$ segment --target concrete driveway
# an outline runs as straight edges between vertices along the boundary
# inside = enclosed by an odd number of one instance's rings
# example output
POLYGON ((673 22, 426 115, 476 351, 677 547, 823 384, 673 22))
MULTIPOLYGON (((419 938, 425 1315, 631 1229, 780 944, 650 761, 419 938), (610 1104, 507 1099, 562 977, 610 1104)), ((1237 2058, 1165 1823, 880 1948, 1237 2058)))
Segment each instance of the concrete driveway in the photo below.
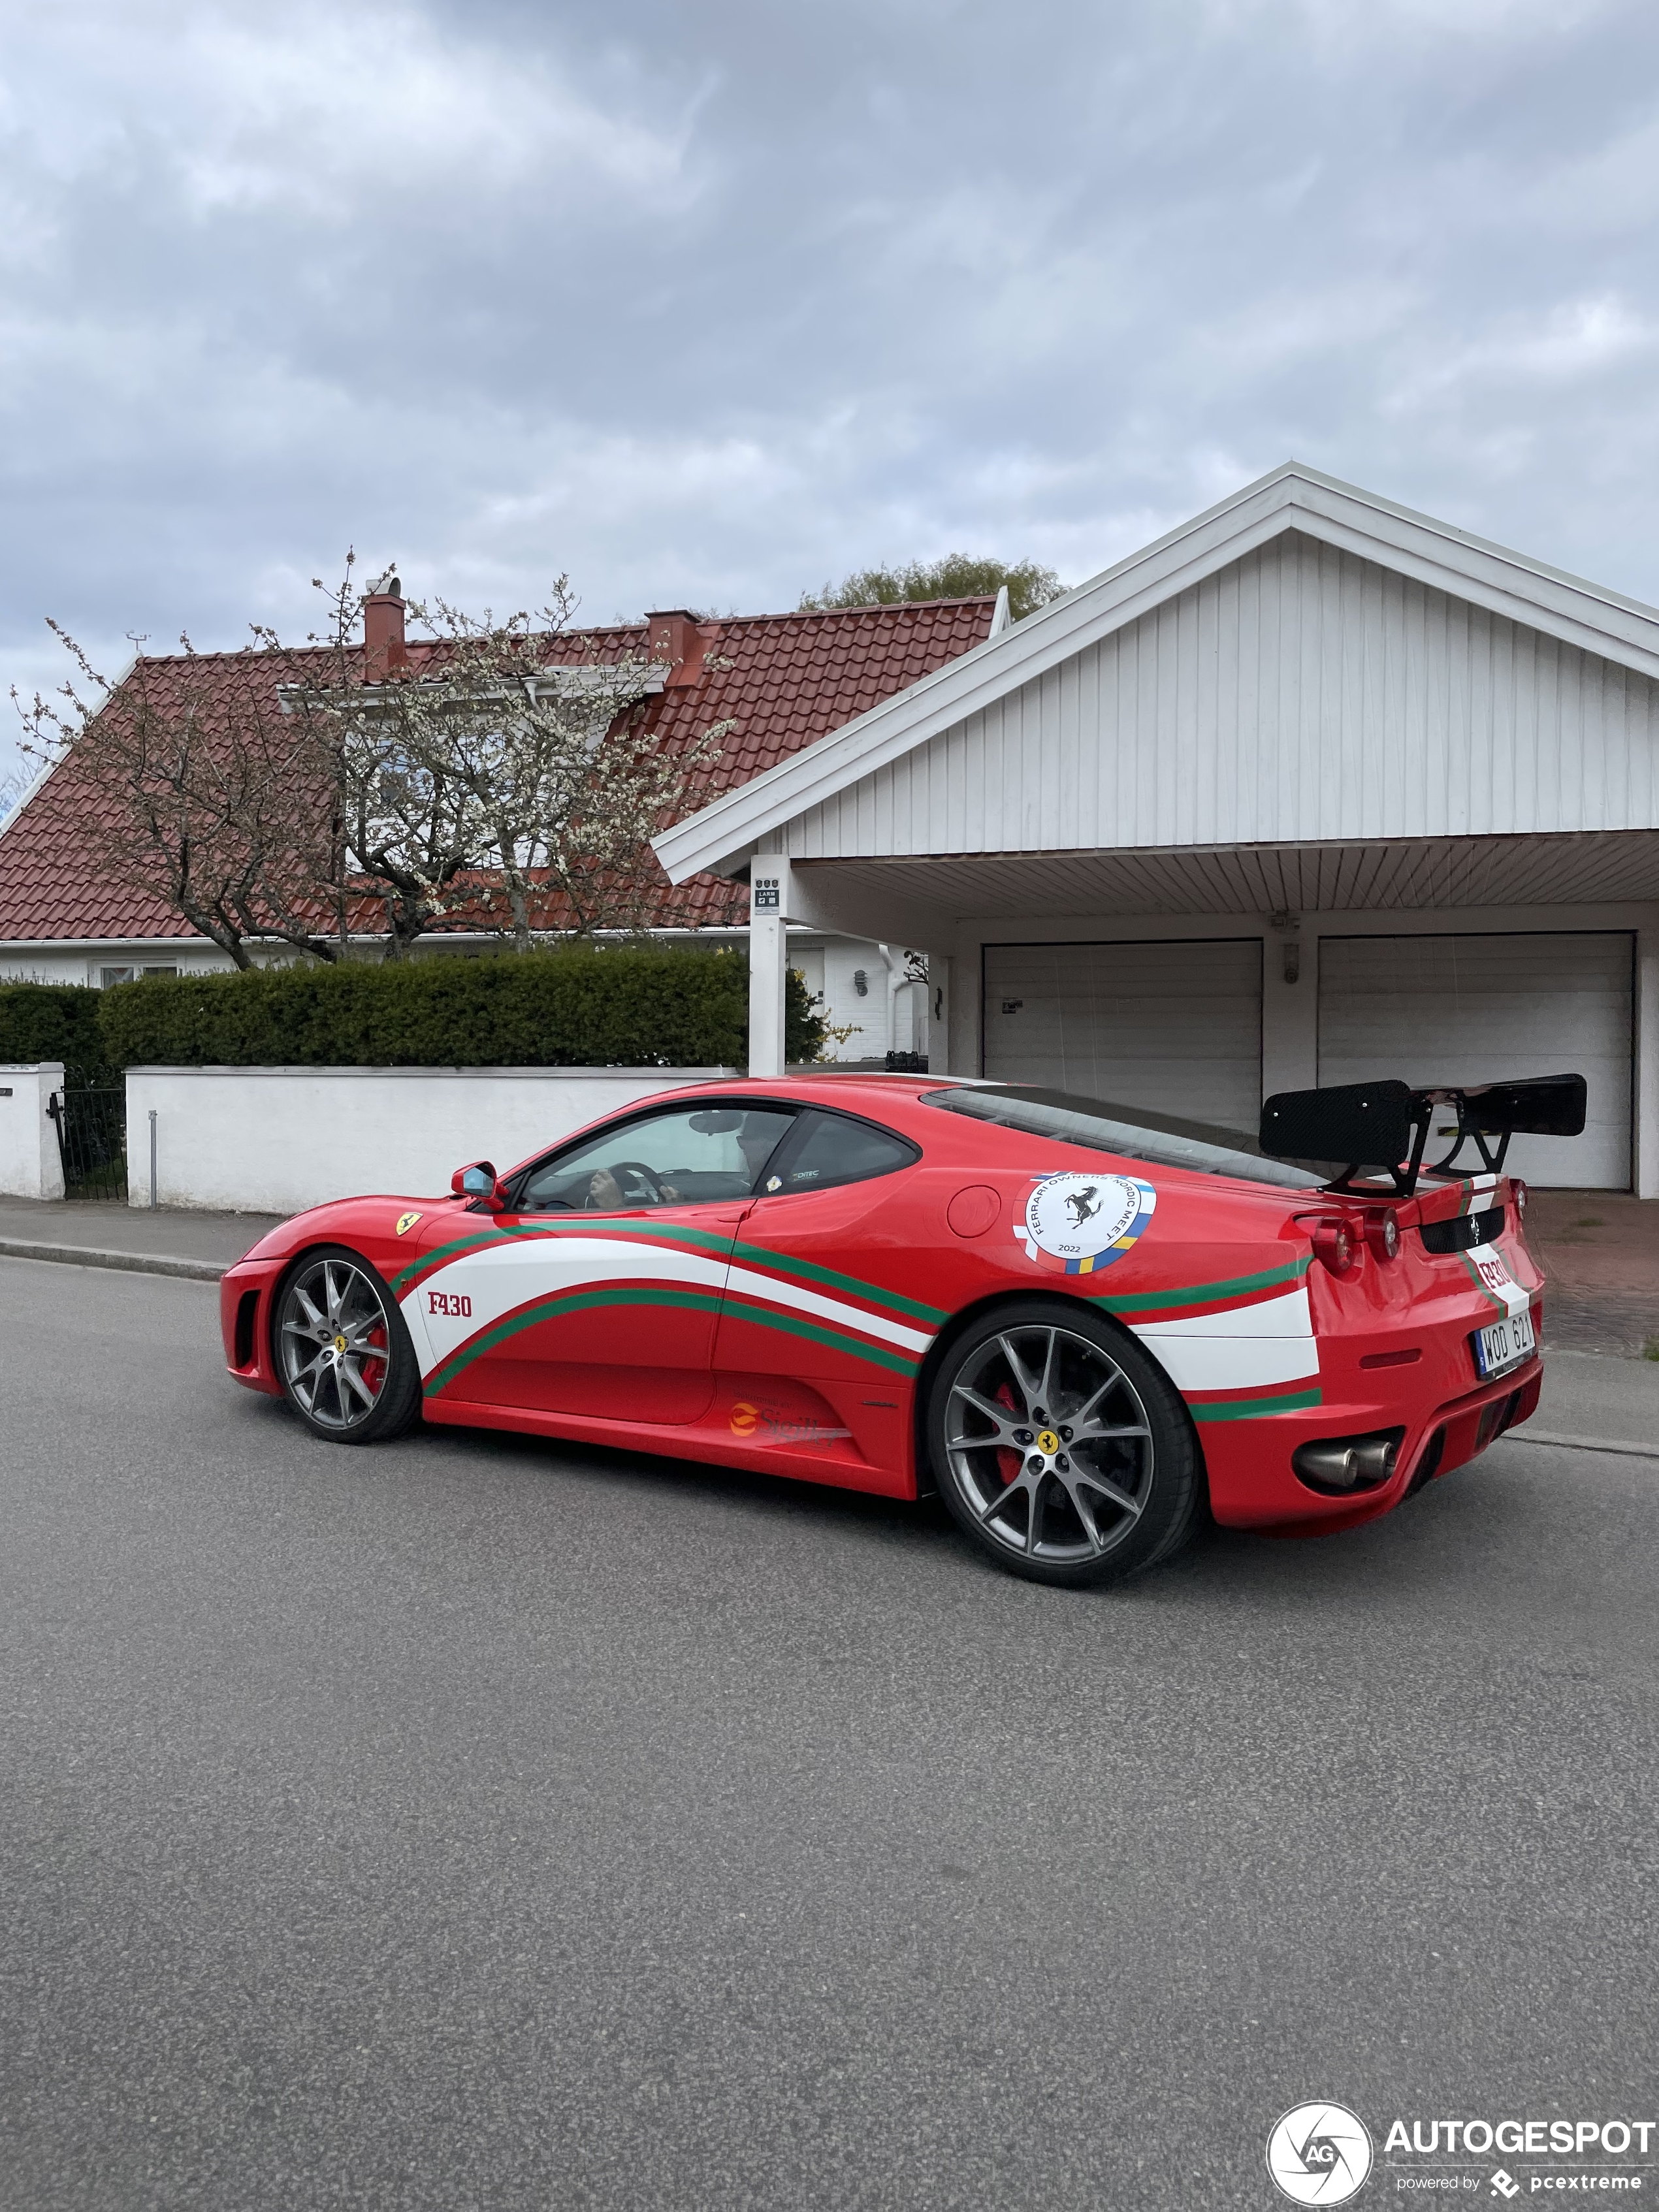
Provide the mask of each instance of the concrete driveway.
MULTIPOLYGON (((1658 1460, 1506 1442, 1377 1527, 1319 1544, 1222 1536, 1121 1594, 1059 1595, 1002 1577, 967 1554, 938 1513, 672 1464, 443 1431, 362 1453, 321 1445, 221 1375, 210 1286, 0 1259, 0 1626, 5 1942, 0 1948, 0 2202, 25 2212, 362 2208, 1226 2207, 1275 2203, 1262 2158, 1272 2122, 1305 2098, 1341 2099, 1383 2140, 1397 2115, 1654 2118, 1658 1460)), ((1659 1366, 1562 1358, 1540 1427, 1659 1440, 1659 1366)), ((1379 2166, 1363 2203, 1431 2166, 1379 2166)))

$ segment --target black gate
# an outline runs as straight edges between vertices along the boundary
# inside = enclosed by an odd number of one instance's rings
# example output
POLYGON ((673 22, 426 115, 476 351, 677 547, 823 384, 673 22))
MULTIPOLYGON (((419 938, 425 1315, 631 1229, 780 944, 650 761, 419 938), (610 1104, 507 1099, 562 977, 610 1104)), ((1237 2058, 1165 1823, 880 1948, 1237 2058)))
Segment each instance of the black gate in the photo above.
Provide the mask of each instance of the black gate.
POLYGON ((64 1089, 52 1096, 47 1107, 57 1129, 67 1199, 126 1201, 128 1192, 125 1132, 125 1093, 124 1079, 106 1070, 89 1071, 66 1066, 64 1089))

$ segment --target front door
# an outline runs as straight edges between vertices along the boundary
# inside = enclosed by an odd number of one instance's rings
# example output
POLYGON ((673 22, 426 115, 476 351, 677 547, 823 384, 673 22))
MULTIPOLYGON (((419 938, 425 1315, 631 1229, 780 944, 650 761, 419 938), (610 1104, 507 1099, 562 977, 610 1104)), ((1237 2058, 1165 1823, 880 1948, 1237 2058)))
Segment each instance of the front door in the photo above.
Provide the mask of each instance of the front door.
POLYGON ((851 1115, 815 1108, 805 1113, 768 1169, 742 1226, 720 1324, 714 1364, 733 1433, 761 1443, 795 1445, 819 1454, 836 1446, 880 1466, 899 1463, 914 1374, 943 1315, 896 1285, 913 1274, 914 1224, 903 1202, 917 1148, 897 1133, 851 1115))
POLYGON ((512 1209, 478 1227, 496 1232, 428 1278, 422 1286, 422 1316, 436 1358, 427 1389, 447 1403, 489 1405, 649 1425, 684 1425, 697 1420, 712 1399, 714 1337, 732 1249, 757 1163, 788 1127, 787 1109, 723 1109, 706 1103, 640 1114, 611 1123, 537 1164, 518 1178, 512 1209))

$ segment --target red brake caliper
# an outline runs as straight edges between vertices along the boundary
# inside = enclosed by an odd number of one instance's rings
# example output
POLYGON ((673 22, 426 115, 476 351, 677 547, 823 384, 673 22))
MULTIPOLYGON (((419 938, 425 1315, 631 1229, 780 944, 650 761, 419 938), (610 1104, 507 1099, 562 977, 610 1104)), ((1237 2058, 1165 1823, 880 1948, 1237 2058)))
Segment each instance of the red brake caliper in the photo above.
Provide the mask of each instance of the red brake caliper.
MULTIPOLYGON (((997 1455, 1000 1473, 1005 1486, 1012 1483, 1018 1474, 1024 1463, 1024 1454, 1013 1447, 998 1448, 997 1455)), ((1005 1382, 995 1393, 996 1402, 1001 1405, 1011 1413, 1018 1413, 1011 1385, 1005 1382)))

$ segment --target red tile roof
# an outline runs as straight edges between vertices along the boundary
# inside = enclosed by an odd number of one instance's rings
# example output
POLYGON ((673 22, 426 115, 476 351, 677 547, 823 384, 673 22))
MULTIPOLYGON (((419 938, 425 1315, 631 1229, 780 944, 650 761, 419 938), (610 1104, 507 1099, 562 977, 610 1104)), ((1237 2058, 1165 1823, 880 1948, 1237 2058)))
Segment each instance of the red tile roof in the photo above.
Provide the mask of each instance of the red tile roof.
MULTIPOLYGON (((708 665, 691 682, 672 683, 648 702, 647 728, 690 743, 717 722, 734 723, 718 758, 696 777, 684 811, 693 811, 722 792, 745 782, 982 641, 988 634, 995 601, 976 598, 830 612, 717 618, 698 625, 708 665)), ((99 861, 99 798, 70 753, 0 832, 0 942, 193 937, 197 933, 155 894, 112 878, 99 861)), ((676 889, 663 876, 655 917, 660 924, 709 926, 747 921, 747 887, 702 875, 676 889)), ((295 681, 319 654, 304 652, 197 656, 196 669, 231 690, 268 664, 270 686, 295 681)), ((550 663, 574 664, 643 650, 646 629, 639 624, 568 634, 552 640, 550 663)), ((185 662, 171 657, 146 669, 152 682, 185 662)), ((426 649, 411 640, 411 661, 426 649)))

